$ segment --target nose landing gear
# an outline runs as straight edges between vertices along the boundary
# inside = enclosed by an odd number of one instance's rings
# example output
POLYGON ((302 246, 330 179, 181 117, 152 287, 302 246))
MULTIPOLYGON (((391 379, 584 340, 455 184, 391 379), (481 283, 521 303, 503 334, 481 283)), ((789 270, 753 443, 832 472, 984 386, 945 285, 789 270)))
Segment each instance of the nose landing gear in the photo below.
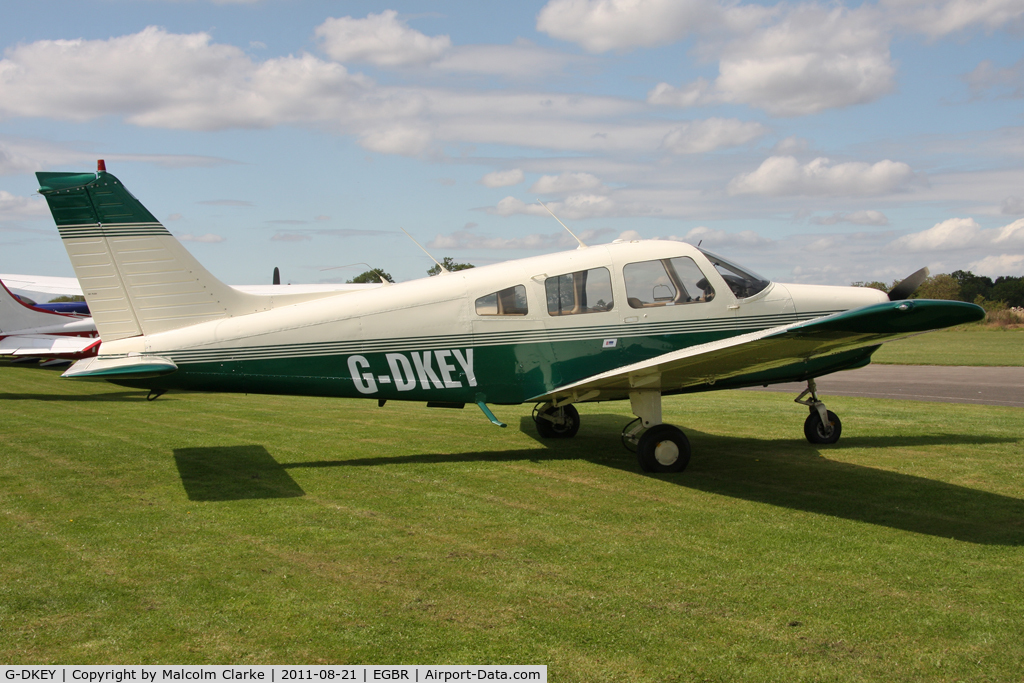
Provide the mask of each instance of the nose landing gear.
POLYGON ((835 413, 826 409, 825 404, 817 397, 815 379, 808 379, 808 387, 796 398, 795 402, 809 407, 809 415, 804 424, 804 435, 811 444, 834 444, 839 440, 842 429, 841 421, 835 413), (805 399, 809 393, 810 397, 805 399))

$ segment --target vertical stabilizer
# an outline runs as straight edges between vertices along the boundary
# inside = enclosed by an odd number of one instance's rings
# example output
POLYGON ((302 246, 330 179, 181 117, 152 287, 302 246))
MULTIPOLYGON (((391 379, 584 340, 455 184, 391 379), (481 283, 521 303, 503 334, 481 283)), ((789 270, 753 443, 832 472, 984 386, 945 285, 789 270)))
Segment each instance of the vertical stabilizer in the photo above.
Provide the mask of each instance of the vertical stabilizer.
POLYGON ((246 294, 227 286, 211 275, 121 183, 101 167, 97 173, 36 173, 41 193, 47 201, 102 339, 106 342, 128 337, 153 334, 216 319, 266 310, 273 307, 271 298, 246 294))

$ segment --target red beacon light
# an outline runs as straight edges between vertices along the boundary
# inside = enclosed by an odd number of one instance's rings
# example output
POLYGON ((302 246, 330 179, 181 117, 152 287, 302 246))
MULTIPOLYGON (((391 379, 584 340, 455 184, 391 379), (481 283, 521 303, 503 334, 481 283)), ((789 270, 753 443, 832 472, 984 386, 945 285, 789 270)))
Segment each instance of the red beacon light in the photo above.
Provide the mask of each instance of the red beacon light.
POLYGON ((97 161, 97 172, 106 172, 105 160, 101 159, 97 161))

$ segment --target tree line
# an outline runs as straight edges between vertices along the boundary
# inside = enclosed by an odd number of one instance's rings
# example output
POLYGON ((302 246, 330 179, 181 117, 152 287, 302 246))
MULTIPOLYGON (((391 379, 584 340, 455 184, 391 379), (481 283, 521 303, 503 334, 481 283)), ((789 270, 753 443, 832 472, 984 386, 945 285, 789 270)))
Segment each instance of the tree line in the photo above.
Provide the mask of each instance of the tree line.
MULTIPOLYGON (((382 279, 393 283, 394 281, 391 275, 380 268, 374 268, 358 275, 352 279, 346 282, 350 284, 357 283, 380 283, 382 279)), ((451 257, 445 256, 441 262, 445 269, 451 272, 475 267, 473 264, 465 263, 458 263, 451 257)), ((433 276, 438 274, 442 271, 439 266, 435 264, 427 271, 428 275, 433 276)))
MULTIPOLYGON (((986 276, 976 275, 970 271, 958 270, 948 274, 944 273, 928 277, 910 298, 955 300, 978 304, 989 310, 996 310, 1009 307, 1024 307, 1024 277, 1002 276, 993 279, 986 276)), ((900 281, 896 280, 891 286, 879 281, 867 282, 853 282, 853 286, 871 287, 887 292, 900 281)))

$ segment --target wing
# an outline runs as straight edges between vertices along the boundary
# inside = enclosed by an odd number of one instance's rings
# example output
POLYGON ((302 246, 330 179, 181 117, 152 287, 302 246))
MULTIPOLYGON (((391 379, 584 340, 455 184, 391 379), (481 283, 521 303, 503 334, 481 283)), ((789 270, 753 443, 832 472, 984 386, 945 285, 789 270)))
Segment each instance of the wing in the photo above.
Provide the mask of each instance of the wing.
POLYGON ((767 329, 672 352, 644 361, 593 376, 530 399, 534 401, 561 400, 571 397, 577 401, 622 399, 628 397, 630 391, 656 389, 664 393, 679 391, 732 378, 766 372, 848 351, 869 347, 928 331, 979 320, 984 317, 984 310, 973 304, 951 301, 909 300, 882 303, 799 323, 767 329))
POLYGON ((40 334, 30 335, 12 335, 0 339, 0 355, 29 356, 75 356, 86 355, 96 350, 101 342, 99 338, 74 336, 40 334))
POLYGON ((58 295, 82 295, 82 291, 77 279, 73 277, 59 277, 11 274, 1 274, 0 278, 11 290, 18 294, 23 295, 38 301, 46 301, 58 295))

